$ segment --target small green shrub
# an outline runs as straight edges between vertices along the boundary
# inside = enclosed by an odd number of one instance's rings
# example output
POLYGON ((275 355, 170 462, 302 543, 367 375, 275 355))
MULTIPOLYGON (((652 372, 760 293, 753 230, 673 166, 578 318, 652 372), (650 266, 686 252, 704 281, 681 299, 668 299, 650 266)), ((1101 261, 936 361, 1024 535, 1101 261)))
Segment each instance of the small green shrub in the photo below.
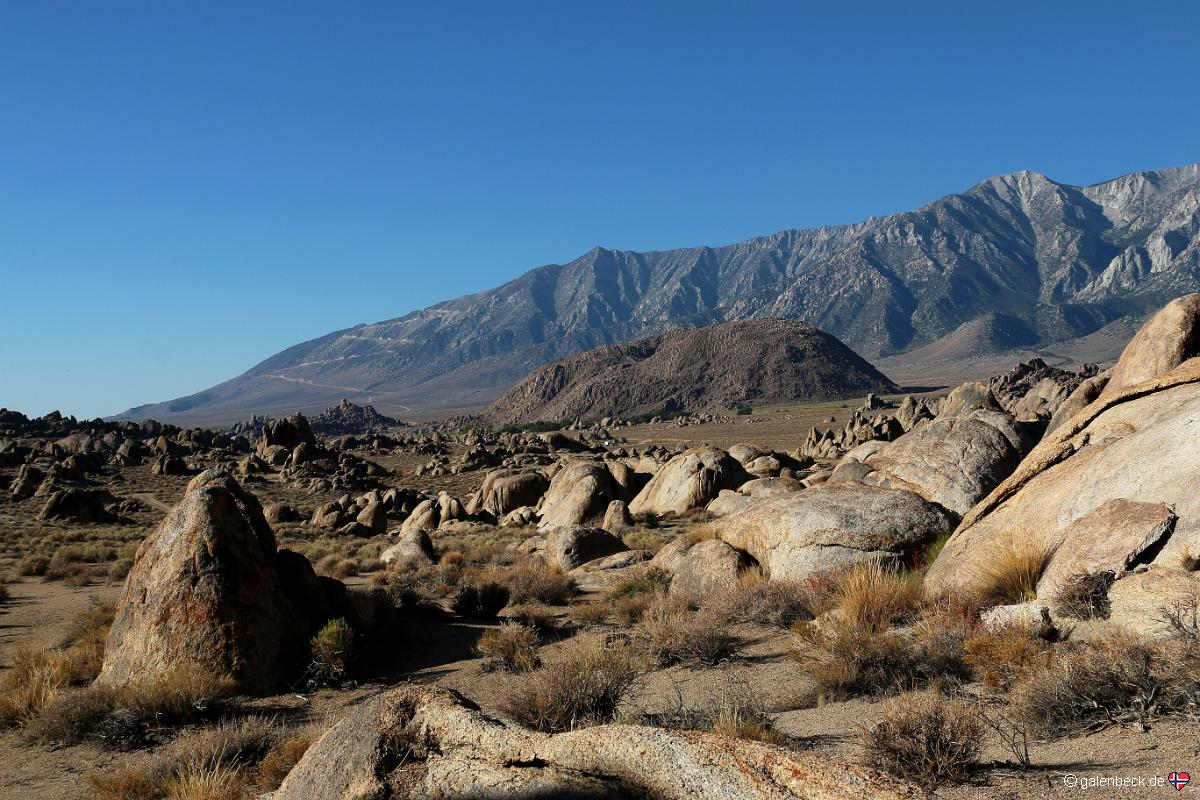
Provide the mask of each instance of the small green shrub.
POLYGON ((319 685, 337 685, 345 678, 353 656, 354 632, 345 619, 339 618, 327 622, 311 640, 312 658, 309 673, 310 682, 319 685))

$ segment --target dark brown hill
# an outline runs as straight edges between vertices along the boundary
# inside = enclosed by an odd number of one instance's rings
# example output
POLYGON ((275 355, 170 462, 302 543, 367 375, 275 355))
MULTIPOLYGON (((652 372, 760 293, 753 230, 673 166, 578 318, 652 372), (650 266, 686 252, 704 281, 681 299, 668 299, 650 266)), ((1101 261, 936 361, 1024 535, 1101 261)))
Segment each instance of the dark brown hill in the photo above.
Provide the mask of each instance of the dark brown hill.
POLYGON ((794 320, 760 319, 673 331, 626 344, 603 347, 544 364, 500 397, 485 413, 499 423, 603 418, 683 408, 691 410, 729 408, 741 403, 763 404, 797 400, 841 399, 898 390, 889 379, 836 338, 811 325, 794 320))

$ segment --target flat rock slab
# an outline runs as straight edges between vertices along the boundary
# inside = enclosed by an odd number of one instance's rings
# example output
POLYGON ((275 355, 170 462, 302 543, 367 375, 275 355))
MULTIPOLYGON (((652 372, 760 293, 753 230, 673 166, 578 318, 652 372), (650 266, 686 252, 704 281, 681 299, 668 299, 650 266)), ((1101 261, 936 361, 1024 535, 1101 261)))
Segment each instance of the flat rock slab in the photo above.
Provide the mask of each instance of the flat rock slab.
POLYGON ((1161 503, 1147 503, 1118 498, 1108 501, 1067 527, 1063 532, 1048 566, 1037 585, 1037 597, 1051 600, 1057 596, 1071 576, 1109 570, 1119 576, 1132 565, 1136 558, 1171 532, 1177 519, 1170 507, 1161 503))

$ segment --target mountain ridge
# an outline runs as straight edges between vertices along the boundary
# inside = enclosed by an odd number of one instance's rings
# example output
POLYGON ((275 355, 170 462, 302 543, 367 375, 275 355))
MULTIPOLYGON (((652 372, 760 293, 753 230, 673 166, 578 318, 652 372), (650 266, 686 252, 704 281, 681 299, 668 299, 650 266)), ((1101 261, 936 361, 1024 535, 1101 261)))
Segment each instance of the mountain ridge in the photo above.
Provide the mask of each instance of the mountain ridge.
POLYGON ((677 329, 635 341, 593 349, 540 365, 481 413, 500 423, 624 417, 638 413, 682 410, 727 410, 742 404, 766 404, 812 400, 842 400, 867 394, 897 392, 900 387, 831 335, 799 320, 752 319, 694 328, 677 329))
POLYGON ((390 410, 482 407, 538 365, 562 356, 680 328, 767 317, 805 320, 835 336, 869 359, 902 353, 938 341, 977 317, 994 313, 1022 321, 1041 345, 1085 336, 1116 319, 1145 313, 1173 296, 1200 288, 1200 163, 1163 170, 1133 173, 1080 188, 1027 171, 988 178, 962 193, 946 195, 917 209, 839 226, 787 230, 726 245, 641 252, 596 247, 570 262, 539 266, 495 288, 444 301, 396 318, 336 331, 281 351, 227 382, 181 399, 129 409, 121 417, 197 418, 324 406, 344 396, 390 410))

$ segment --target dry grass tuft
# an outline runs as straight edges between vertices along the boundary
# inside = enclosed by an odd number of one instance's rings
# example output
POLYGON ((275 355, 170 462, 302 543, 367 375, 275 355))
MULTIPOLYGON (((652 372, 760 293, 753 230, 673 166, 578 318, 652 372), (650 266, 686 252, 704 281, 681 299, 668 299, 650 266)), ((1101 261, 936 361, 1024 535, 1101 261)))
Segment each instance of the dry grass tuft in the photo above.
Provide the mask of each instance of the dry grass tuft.
POLYGON ((167 779, 163 776, 132 768, 121 768, 111 773, 91 773, 86 779, 92 791, 92 800, 163 800, 168 790, 167 779))
POLYGON ((632 550, 645 550, 656 554, 666 543, 664 537, 658 532, 642 528, 636 528, 624 533, 621 540, 632 550))
POLYGON ((978 590, 984 600, 995 605, 1002 605, 1025 602, 1036 598, 1036 587, 1053 554, 1053 549, 1029 538, 1011 541, 1008 545, 991 554, 979 569, 978 578, 978 590))
POLYGON ((191 762, 182 765, 167 786, 166 800, 239 800, 248 799, 250 795, 243 783, 241 773, 236 767, 214 761, 205 763, 191 762))
POLYGON ((268 752, 259 764, 256 774, 256 785, 265 792, 273 791, 278 788, 286 777, 307 751, 312 743, 309 736, 301 734, 284 739, 268 752))
POLYGON ((235 692, 235 685, 228 677, 215 675, 200 665, 182 665, 161 678, 142 681, 120 688, 92 685, 77 690, 57 692, 37 716, 26 720, 28 739, 44 744, 55 743, 75 744, 89 738, 98 738, 111 748, 123 749, 143 745, 150 724, 171 724, 196 719, 206 714, 213 703, 235 692))
POLYGON ((608 605, 602 602, 591 601, 570 606, 569 615, 572 621, 581 626, 591 626, 603 624, 607 620, 609 609, 608 605))
POLYGON ((852 624, 871 630, 884 630, 893 625, 913 618, 922 606, 920 582, 917 576, 887 568, 874 560, 852 567, 834 580, 834 596, 837 612, 852 624))
POLYGON ((650 600, 641 617, 640 625, 648 641, 649 652, 660 665, 679 664, 714 665, 735 655, 740 645, 740 640, 730 632, 727 621, 717 613, 703 609, 695 612, 682 600, 660 592, 650 600))
POLYGON ((719 538, 720 527, 717 523, 711 522, 704 522, 689 527, 684 534, 695 544, 700 542, 719 538))

